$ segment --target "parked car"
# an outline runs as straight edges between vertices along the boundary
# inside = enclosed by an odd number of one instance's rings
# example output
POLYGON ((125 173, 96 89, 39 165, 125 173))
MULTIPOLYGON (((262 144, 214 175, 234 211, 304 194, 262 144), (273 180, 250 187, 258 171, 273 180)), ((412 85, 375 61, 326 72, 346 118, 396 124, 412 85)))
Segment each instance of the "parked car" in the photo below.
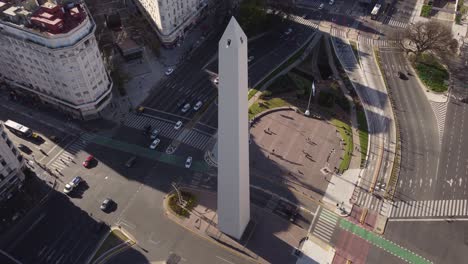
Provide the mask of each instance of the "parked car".
POLYGON ((214 79, 214 83, 217 84, 219 83, 219 77, 217 77, 214 79))
POLYGON ((104 211, 108 210, 112 202, 113 201, 109 198, 107 198, 101 203, 100 208, 103 212, 104 211))
POLYGON ((175 130, 177 130, 181 128, 183 124, 182 121, 179 120, 179 122, 178 120, 174 127, 175 130))
POLYGON ((83 163, 82 165, 86 168, 88 168, 91 162, 93 161, 94 157, 91 155, 89 155, 83 163))
POLYGON ((129 168, 132 167, 136 160, 136 156, 133 156, 129 158, 125 164, 125 166, 129 168))
POLYGON ((172 74, 174 70, 174 68, 172 67, 171 67, 167 68, 167 70, 165 71, 165 75, 168 76, 172 74))
POLYGON ((184 113, 185 113, 190 109, 191 105, 188 103, 186 104, 185 104, 181 111, 184 113))
POLYGON ((150 146, 150 149, 155 149, 158 145, 160 143, 160 139, 156 138, 152 143, 150 146))
POLYGON ((248 62, 250 62, 254 60, 254 56, 249 56, 248 58, 248 62))
POLYGON ((185 164, 185 168, 190 168, 192 164, 192 157, 190 156, 188 157, 187 158, 185 164))
POLYGON ((203 105, 202 101, 198 101, 193 108, 194 111, 198 111, 201 107, 203 105))
POLYGON ((154 129, 151 134, 150 138, 152 139, 156 139, 159 133, 159 130, 155 129, 154 129))
POLYGON ((32 152, 32 150, 28 147, 26 145, 20 144, 18 145, 18 149, 19 149, 23 152, 27 154, 31 154, 32 152))

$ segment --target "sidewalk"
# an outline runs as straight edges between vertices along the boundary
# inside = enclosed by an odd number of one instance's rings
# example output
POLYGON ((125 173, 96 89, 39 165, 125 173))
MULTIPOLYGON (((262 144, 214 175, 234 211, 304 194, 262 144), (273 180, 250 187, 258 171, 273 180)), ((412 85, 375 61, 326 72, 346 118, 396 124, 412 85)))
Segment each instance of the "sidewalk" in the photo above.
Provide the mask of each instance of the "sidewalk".
POLYGON ((255 205, 251 204, 251 222, 247 227, 242 238, 238 241, 224 234, 217 229, 217 197, 216 193, 188 188, 181 188, 193 194, 197 197, 198 204, 191 212, 189 218, 182 218, 172 213, 167 204, 168 200, 167 195, 164 204, 167 217, 193 233, 220 246, 245 259, 254 263, 269 263, 273 262, 282 263, 290 263, 297 258, 290 254, 295 248, 299 247, 301 243, 307 235, 307 231, 296 226, 263 208, 260 208, 255 205), (270 250, 275 247, 274 251, 270 250))

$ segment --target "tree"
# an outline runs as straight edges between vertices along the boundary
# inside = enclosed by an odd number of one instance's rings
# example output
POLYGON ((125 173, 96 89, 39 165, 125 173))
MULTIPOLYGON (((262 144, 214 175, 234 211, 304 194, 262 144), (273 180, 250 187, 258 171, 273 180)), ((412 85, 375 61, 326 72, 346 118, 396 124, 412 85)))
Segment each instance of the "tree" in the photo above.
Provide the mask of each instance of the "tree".
POLYGON ((400 42, 401 47, 406 50, 407 53, 412 53, 417 56, 427 52, 433 53, 439 56, 444 57, 448 55, 456 53, 458 46, 458 42, 453 36, 449 27, 441 23, 431 20, 427 22, 418 22, 410 26, 402 32, 402 36, 401 37, 403 41, 400 42))
POLYGON ((245 0, 241 2, 239 10, 240 12, 239 22, 243 29, 246 33, 248 35, 252 34, 253 35, 257 33, 263 29, 266 19, 266 15, 265 2, 262 0, 245 0))

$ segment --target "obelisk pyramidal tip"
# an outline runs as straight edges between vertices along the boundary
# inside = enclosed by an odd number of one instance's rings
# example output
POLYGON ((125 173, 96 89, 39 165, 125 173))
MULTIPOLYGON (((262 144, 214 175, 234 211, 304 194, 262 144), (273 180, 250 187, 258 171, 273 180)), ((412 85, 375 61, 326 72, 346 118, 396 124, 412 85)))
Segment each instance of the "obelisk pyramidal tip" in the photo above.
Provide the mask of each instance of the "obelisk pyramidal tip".
POLYGON ((218 92, 219 96, 218 113, 218 226, 221 231, 233 237, 240 239, 250 219, 249 167, 248 122, 248 103, 247 96, 248 92, 247 37, 236 20, 232 17, 219 43, 219 79, 218 92))

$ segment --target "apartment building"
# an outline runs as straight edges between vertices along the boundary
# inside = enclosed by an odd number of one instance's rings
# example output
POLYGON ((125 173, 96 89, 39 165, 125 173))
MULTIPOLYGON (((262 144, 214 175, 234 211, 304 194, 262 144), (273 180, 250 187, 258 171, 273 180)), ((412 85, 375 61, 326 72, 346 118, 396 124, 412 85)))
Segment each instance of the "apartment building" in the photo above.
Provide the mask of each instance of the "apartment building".
POLYGON ((24 93, 80 119, 94 119, 100 117, 100 113, 111 101, 112 82, 105 68, 94 34, 96 26, 84 4, 80 0, 72 1, 64 0, 60 3, 41 0, 0 0, 0 78, 10 86, 20 93, 24 93))
POLYGON ((156 32, 164 47, 172 47, 176 45, 178 40, 183 37, 186 32, 194 25, 197 23, 197 20, 207 5, 207 0, 134 0, 134 1, 156 32))
POLYGON ((25 178, 22 169, 24 165, 24 160, 21 154, 8 137, 7 133, 6 135, 4 124, 0 122, 0 202, 10 198, 16 190, 20 189, 25 178))

